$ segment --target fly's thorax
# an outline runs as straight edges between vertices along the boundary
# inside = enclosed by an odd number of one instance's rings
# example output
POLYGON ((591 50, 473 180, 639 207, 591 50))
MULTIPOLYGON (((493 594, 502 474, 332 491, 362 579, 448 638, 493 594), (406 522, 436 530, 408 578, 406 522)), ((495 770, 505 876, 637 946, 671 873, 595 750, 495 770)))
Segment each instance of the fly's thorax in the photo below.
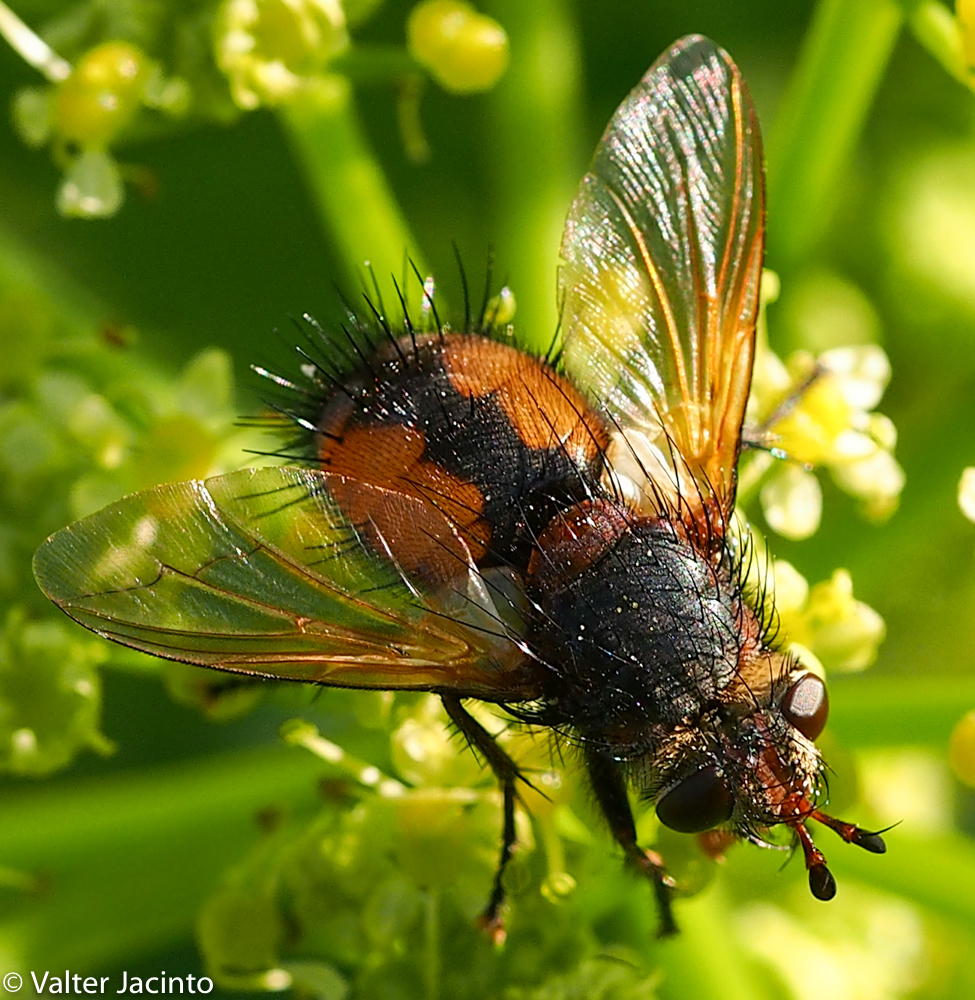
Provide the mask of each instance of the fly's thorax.
POLYGON ((605 497, 582 502, 554 518, 541 535, 528 572, 528 593, 535 610, 530 641, 547 670, 545 701, 549 723, 575 732, 579 738, 634 755, 657 744, 676 728, 700 719, 720 703, 721 693, 734 678, 746 638, 742 632, 742 600, 736 579, 725 562, 712 559, 693 545, 681 527, 666 519, 636 516, 614 499, 605 497))

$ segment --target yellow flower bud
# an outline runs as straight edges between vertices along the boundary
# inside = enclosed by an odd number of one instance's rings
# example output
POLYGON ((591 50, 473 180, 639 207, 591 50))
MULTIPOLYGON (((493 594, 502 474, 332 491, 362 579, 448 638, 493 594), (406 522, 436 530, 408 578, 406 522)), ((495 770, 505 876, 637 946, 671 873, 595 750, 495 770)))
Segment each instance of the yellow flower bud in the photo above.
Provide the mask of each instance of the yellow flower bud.
POLYGON ((827 669, 853 671, 865 668, 876 659, 877 650, 885 635, 885 623, 878 613, 867 605, 854 599, 850 575, 846 570, 837 569, 831 579, 812 586, 804 608, 779 604, 778 609, 784 631, 791 641, 807 648, 827 669))
POLYGON ((501 25, 460 0, 425 0, 413 9, 408 20, 407 31, 409 52, 446 90, 458 93, 470 93, 490 89, 504 73, 508 60, 508 38, 501 25))
POLYGON ((968 467, 963 471, 958 488, 958 504, 965 517, 975 523, 975 467, 968 467))
POLYGON ((513 321, 516 311, 516 299, 511 289, 506 286, 488 301, 485 313, 485 320, 487 324, 496 327, 506 326, 513 321))
POLYGON ((139 48, 124 41, 110 41, 95 47, 84 55, 68 78, 59 85, 55 100, 54 116, 56 129, 66 142, 76 143, 83 148, 105 147, 132 118, 141 104, 144 86, 152 64, 139 48))

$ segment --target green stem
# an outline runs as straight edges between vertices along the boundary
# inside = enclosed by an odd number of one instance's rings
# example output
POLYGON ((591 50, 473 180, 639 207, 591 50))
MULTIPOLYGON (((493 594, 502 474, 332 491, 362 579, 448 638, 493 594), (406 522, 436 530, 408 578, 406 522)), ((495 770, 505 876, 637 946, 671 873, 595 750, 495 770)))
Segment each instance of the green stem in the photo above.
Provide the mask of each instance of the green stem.
POLYGON ((975 89, 975 73, 969 66, 965 55, 962 31, 957 19, 948 7, 936 0, 921 0, 909 14, 910 27, 915 37, 943 67, 947 72, 964 85, 975 89))
POLYGON ((42 891, 4 897, 5 959, 13 969, 111 966, 133 955, 154 953, 191 939, 197 909, 221 878, 229 860, 242 856, 261 835, 253 818, 260 809, 313 810, 321 763, 310 755, 275 746, 103 779, 86 777, 8 794, 0 822, 0 855, 6 868, 34 874, 42 891))
POLYGON ((536 817, 536 828, 540 831, 547 862, 549 876, 565 872, 565 857, 562 839, 558 832, 552 814, 536 817))
POLYGON ((371 268, 388 307, 395 300, 391 277, 402 285, 409 258, 423 276, 429 274, 425 260, 358 121, 350 82, 343 77, 333 76, 311 96, 282 108, 280 115, 296 155, 305 172, 324 225, 333 238, 345 269, 345 283, 351 287, 364 284, 371 289, 372 280, 364 273, 371 268))
POLYGON ((837 202, 847 164, 857 142, 905 17, 902 8, 892 0, 820 0, 768 144, 768 169, 769 265, 783 272, 795 267, 824 233, 837 202))
POLYGON ((330 69, 335 72, 351 79, 357 83, 372 84, 381 84, 398 81, 405 76, 422 72, 421 68, 401 45, 357 44, 330 62, 330 69))
POLYGON ((517 302, 515 323, 525 341, 541 349, 549 347, 558 319, 555 283, 562 230, 572 194, 581 174, 577 123, 580 83, 580 61, 576 29, 566 0, 492 0, 486 5, 488 12, 503 24, 511 40, 511 62, 508 72, 491 95, 493 132, 486 145, 493 159, 491 175, 495 183, 496 229, 492 235, 501 275, 509 281, 517 302))

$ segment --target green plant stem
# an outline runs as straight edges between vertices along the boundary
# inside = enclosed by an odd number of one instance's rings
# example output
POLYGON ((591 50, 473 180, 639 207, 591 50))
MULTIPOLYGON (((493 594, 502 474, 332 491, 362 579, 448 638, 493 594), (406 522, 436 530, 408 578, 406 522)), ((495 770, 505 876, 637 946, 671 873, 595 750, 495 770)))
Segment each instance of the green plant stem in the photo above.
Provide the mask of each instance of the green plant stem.
POLYGON ((562 840, 551 813, 536 818, 536 827, 540 832, 542 842, 545 852, 549 876, 558 875, 566 871, 565 855, 562 840))
POLYGON ((329 66, 332 70, 359 83, 370 84, 380 84, 394 82, 409 74, 422 72, 421 68, 403 47, 399 45, 357 44, 335 59, 329 66))
POLYGON ((365 272, 371 267, 388 307, 395 300, 391 277, 401 284, 410 259, 422 275, 428 275, 428 267, 383 172, 368 143, 357 117, 350 81, 334 75, 314 95, 283 107, 279 113, 296 155, 303 168, 323 222, 343 262, 345 283, 350 288, 373 285, 365 272))
POLYGON ((892 0, 820 0, 768 144, 768 265, 787 275, 812 248, 826 230, 843 184, 844 172, 857 142, 905 17, 902 8, 892 0))
POLYGON ((58 785, 9 796, 0 819, 0 855, 6 866, 34 875, 43 886, 35 893, 3 889, 4 922, 0 930, 0 948, 10 967, 25 975, 30 968, 75 968, 92 972, 189 940, 198 907, 220 881, 229 861, 242 856, 260 834, 253 817, 263 808, 314 808, 321 762, 308 754, 276 746, 117 778, 58 785))
POLYGON ((909 23, 915 37, 946 70, 953 77, 966 86, 975 89, 975 74, 969 67, 965 56, 962 32, 957 20, 951 10, 937 0, 921 0, 910 12, 909 23))
POLYGON ((511 62, 508 72, 490 96, 492 133, 486 144, 492 158, 497 230, 492 234, 502 275, 509 281, 517 301, 516 326, 524 340, 541 350, 550 346, 558 318, 555 281, 562 230, 572 195, 581 173, 577 123, 580 83, 580 61, 576 29, 566 0, 492 0, 487 11, 504 25, 511 40, 511 62))

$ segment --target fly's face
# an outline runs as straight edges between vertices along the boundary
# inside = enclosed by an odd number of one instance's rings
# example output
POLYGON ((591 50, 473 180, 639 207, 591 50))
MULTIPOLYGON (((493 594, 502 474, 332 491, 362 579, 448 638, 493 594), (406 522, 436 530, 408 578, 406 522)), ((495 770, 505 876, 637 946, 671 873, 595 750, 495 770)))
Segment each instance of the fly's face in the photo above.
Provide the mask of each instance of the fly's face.
POLYGON ((779 823, 793 824, 808 817, 820 792, 823 764, 814 742, 825 724, 827 703, 824 683, 777 652, 762 655, 769 670, 771 682, 748 689, 739 683, 723 693, 719 704, 693 725, 676 729, 665 742, 642 784, 642 791, 657 803, 658 817, 671 829, 694 834, 725 825, 752 839, 779 823))
POLYGON ((812 816, 862 848, 882 851, 881 837, 821 814, 817 802, 822 766, 814 742, 826 719, 825 687, 775 648, 762 625, 772 613, 744 591, 741 555, 731 536, 743 418, 751 381, 764 235, 764 182, 758 121, 739 71, 727 53, 700 36, 688 36, 663 55, 615 112, 570 208, 560 249, 561 344, 553 359, 534 358, 498 338, 485 309, 458 334, 436 321, 433 332, 414 330, 408 311, 394 330, 380 311, 302 354, 300 377, 269 376, 286 392, 280 410, 296 439, 280 453, 292 466, 247 470, 209 480, 162 486, 128 497, 50 537, 34 558, 39 585, 67 614, 103 636, 156 655, 241 674, 336 686, 436 692, 452 721, 498 776, 506 803, 500 862, 483 923, 500 938, 503 869, 512 851, 518 766, 461 703, 467 697, 493 702, 578 744, 597 803, 630 862, 653 882, 665 934, 675 929, 663 860, 638 846, 627 785, 655 801, 662 822, 678 830, 728 829, 754 841, 779 823, 793 830, 803 849, 814 895, 829 898, 833 881, 804 824, 812 816))

